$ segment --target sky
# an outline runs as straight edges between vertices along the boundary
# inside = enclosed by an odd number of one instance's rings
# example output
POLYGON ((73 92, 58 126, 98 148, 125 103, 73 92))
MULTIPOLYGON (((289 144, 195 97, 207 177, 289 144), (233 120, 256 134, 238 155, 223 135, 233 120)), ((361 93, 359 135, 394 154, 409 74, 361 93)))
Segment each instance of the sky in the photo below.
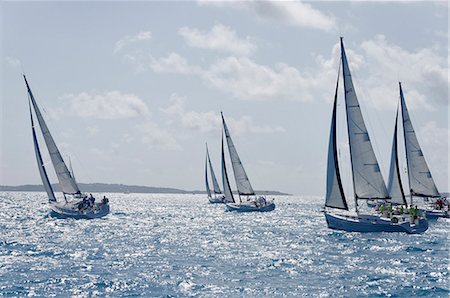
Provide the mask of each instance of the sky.
MULTIPOLYGON (((25 86, 21 75, 24 71, 52 134, 66 160, 70 157, 78 182, 97 182, 181 188, 191 190, 204 188, 205 141, 208 145, 216 173, 220 177, 221 110, 223 112, 236 146, 253 187, 258 190, 277 190, 300 195, 323 195, 325 191, 327 149, 333 96, 339 61, 339 37, 343 35, 356 91, 383 175, 387 179, 396 107, 399 101, 398 82, 402 83, 411 118, 430 169, 440 191, 449 191, 449 53, 448 22, 449 8, 447 2, 369 2, 365 1, 301 2, 209 2, 205 1, 163 2, 31 2, 1 1, 0 6, 1 103, 0 138, 0 185, 41 184, 34 154, 25 86)), ((339 152, 344 189, 350 196, 352 189, 342 87, 339 92, 338 121, 339 152)), ((44 148, 45 161, 52 181, 57 181, 44 148)), ((400 146, 402 175, 406 184, 404 149, 400 146)))

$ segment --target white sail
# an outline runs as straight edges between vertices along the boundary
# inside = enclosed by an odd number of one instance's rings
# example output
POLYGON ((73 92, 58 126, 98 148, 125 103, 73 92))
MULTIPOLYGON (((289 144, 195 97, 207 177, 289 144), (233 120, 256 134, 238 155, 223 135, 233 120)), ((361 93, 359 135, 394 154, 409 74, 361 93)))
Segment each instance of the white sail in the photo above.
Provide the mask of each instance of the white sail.
POLYGON ((354 191, 356 199, 385 199, 389 197, 386 186, 384 181, 367 131, 353 84, 342 39, 341 40, 341 50, 345 95, 346 108, 349 143, 353 177, 354 191))
POLYGON ((229 152, 235 178, 238 191, 240 195, 253 195, 255 194, 241 161, 238 154, 230 135, 228 128, 225 121, 222 113, 221 112, 222 117, 223 125, 226 137, 229 152))
POLYGON ((339 79, 339 73, 336 86, 331 124, 329 141, 328 154, 327 168, 326 197, 325 206, 327 207, 343 209, 348 210, 348 208, 343 189, 340 174, 338 161, 337 148, 336 116, 337 98, 338 87, 339 79))
POLYGON ((208 150, 207 148, 207 152, 205 160, 205 186, 207 193, 208 197, 211 198, 211 191, 209 186, 208 171, 208 150))
POLYGON ((234 203, 235 201, 232 192, 229 182, 229 181, 226 168, 225 153, 224 149, 223 134, 222 135, 222 142, 221 155, 222 175, 222 180, 224 192, 225 199, 223 200, 227 203, 234 203))
POLYGON ((406 105, 402 89, 401 83, 399 83, 400 93, 400 98, 402 110, 403 125, 406 154, 410 191, 411 195, 426 197, 438 197, 440 196, 431 174, 416 136, 406 105))
POLYGON ((407 206, 407 202, 405 198, 400 175, 398 159, 398 147, 397 143, 398 143, 397 137, 398 113, 398 108, 396 113, 394 133, 392 145, 391 157, 388 184, 388 191, 391 198, 391 202, 394 204, 403 205, 407 206))
POLYGON ((69 169, 72 177, 75 182, 76 183, 77 183, 76 180, 76 178, 73 170, 71 160, 69 156, 69 169))
POLYGON ((44 188, 48 196, 49 201, 52 202, 56 202, 56 198, 55 196, 45 168, 40 151, 38 142, 34 126, 34 122, 31 108, 31 104, 29 102, 29 107, 30 113, 31 123, 33 139, 34 146, 37 163, 42 182, 43 182, 44 188))
POLYGON ((207 150, 207 157, 208 159, 211 176, 211 177, 213 184, 213 189, 215 194, 219 194, 223 193, 221 191, 218 183, 213 169, 211 160, 209 154, 208 147, 207 150))
POLYGON ((60 186, 63 192, 67 194, 73 194, 80 193, 78 186, 75 181, 72 177, 50 133, 41 113, 35 100, 31 90, 25 76, 24 77, 30 99, 37 117, 49 154, 57 176, 59 181, 60 186))

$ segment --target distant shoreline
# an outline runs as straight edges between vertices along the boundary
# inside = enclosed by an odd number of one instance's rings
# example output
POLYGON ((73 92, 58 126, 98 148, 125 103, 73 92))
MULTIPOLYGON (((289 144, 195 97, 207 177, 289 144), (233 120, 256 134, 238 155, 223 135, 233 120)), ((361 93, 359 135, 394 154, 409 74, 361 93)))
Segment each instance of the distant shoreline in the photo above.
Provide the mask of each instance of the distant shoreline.
MULTIPOLYGON (((121 193, 156 193, 179 194, 206 194, 206 191, 194 190, 191 191, 174 188, 162 187, 154 187, 130 185, 117 184, 97 183, 78 183, 80 189, 84 192, 98 192, 121 193)), ((10 186, 0 185, 0 191, 16 191, 39 192, 45 192, 43 185, 34 185, 28 184, 26 185, 10 186)), ((289 196, 293 194, 291 194, 278 191, 268 190, 255 190, 256 194, 263 195, 282 195, 289 196)), ((59 184, 53 184, 52 186, 55 192, 59 192, 60 190, 59 184)))

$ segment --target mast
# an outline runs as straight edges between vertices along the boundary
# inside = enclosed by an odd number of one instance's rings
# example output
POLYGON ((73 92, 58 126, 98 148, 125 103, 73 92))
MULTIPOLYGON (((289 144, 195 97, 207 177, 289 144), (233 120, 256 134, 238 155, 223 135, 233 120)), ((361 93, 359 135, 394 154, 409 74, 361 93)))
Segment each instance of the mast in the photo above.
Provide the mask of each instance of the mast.
POLYGON ((394 132, 392 145, 390 167, 388 183, 388 190, 389 194, 392 199, 392 203, 408 206, 404 193, 401 178, 399 166, 398 155, 398 140, 397 136, 398 126, 398 119, 399 107, 397 107, 395 122, 394 132))
POLYGON ((238 189, 239 197, 242 195, 250 196, 255 194, 238 154, 234 144, 232 140, 227 126, 221 111, 222 120, 226 138, 231 161, 232 163, 233 170, 237 188, 238 189))
POLYGON ((26 84, 28 94, 30 99, 40 126, 41 130, 43 136, 57 176, 62 190, 64 194, 77 194, 81 193, 79 189, 77 184, 71 175, 63 159, 57 146, 52 137, 43 117, 35 100, 30 87, 24 74, 23 76, 26 84))
POLYGON ((348 133, 354 192, 355 206, 356 212, 358 209, 358 199, 389 199, 389 195, 385 183, 381 174, 378 162, 374 153, 367 129, 365 125, 359 103, 353 84, 344 46, 342 36, 340 41, 341 47, 341 55, 345 95, 348 133))
POLYGON ((337 104, 337 98, 339 81, 340 63, 339 66, 335 92, 330 132, 328 152, 327 169, 327 180, 326 182, 327 188, 325 206, 328 207, 341 209, 348 210, 348 207, 343 189, 342 184, 339 168, 337 149, 337 133, 336 126, 337 104))
POLYGON ((409 185, 410 189, 410 194, 411 206, 412 204, 413 196, 424 197, 439 197, 441 196, 436 186, 429 169, 414 130, 405 101, 401 83, 399 82, 400 99, 402 110, 403 127, 408 174, 409 185))

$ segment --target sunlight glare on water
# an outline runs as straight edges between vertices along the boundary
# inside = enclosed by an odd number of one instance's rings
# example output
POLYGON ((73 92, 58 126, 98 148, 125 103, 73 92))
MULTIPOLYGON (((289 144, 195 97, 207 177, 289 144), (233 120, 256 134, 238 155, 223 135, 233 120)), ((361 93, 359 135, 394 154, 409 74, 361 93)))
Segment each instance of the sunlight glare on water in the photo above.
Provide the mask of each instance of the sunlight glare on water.
POLYGON ((56 219, 49 217, 45 193, 12 193, 0 193, 0 296, 129 296, 140 295, 148 297, 174 296, 227 297, 244 296, 248 297, 307 296, 387 296, 410 297, 414 295, 429 297, 448 297, 450 292, 449 279, 448 220, 442 219, 430 223, 430 229, 422 235, 410 235, 395 233, 347 233, 328 229, 320 209, 324 199, 319 197, 282 196, 276 197, 277 210, 267 213, 233 213, 224 211, 224 206, 208 204, 205 195, 137 194, 109 194, 112 213, 103 219, 87 220, 56 219))

